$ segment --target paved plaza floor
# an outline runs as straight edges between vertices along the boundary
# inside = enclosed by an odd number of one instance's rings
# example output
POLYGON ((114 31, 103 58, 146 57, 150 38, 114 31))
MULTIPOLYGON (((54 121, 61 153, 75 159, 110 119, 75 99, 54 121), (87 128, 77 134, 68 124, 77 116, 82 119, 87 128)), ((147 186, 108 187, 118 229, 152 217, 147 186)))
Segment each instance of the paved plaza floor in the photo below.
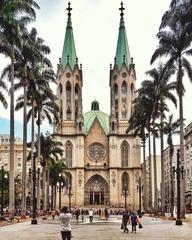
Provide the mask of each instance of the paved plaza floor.
MULTIPOLYGON (((143 217, 141 220, 144 229, 138 229, 136 234, 130 232, 124 234, 120 228, 121 222, 121 217, 112 216, 106 221, 102 221, 95 217, 91 225, 86 217, 84 222, 79 221, 77 224, 75 220, 72 220, 72 233, 73 239, 92 240, 122 240, 129 239, 156 240, 160 239, 165 240, 175 239, 173 240, 181 239, 185 239, 192 240, 192 223, 183 222, 183 226, 176 226, 175 221, 156 219, 149 217, 143 217)), ((39 219, 37 225, 31 225, 29 221, 24 222, 0 227, 0 240, 61 240, 59 222, 56 218, 54 221, 50 219, 46 220, 43 220, 39 219)), ((129 224, 129 230, 132 228, 129 224)))

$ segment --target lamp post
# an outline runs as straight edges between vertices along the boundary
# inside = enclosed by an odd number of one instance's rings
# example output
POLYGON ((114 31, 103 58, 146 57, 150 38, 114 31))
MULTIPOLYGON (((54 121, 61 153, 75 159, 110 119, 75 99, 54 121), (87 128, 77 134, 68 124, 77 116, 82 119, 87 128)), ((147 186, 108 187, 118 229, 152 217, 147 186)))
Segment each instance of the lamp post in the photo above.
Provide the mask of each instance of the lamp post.
POLYGON ((39 216, 40 210, 40 168, 38 165, 37 172, 37 210, 39 216))
POLYGON ((125 199, 125 205, 124 203, 125 207, 125 211, 127 208, 127 200, 128 192, 127 185, 124 186, 123 195, 125 199))
POLYGON ((71 199, 72 195, 71 190, 71 183, 69 183, 68 187, 68 191, 69 205, 69 210, 71 213, 71 199))
POLYGON ((141 195, 143 186, 141 184, 141 176, 139 176, 137 188, 137 192, 139 192, 139 218, 143 217, 142 216, 141 211, 141 195))
POLYGON ((4 214, 4 209, 3 211, 4 207, 4 179, 7 179, 8 177, 8 176, 4 169, 3 165, 2 164, 1 171, 1 216, 5 215, 4 214))
POLYGON ((59 172, 59 177, 57 185, 57 188, 59 192, 59 210, 61 210, 61 192, 62 192, 64 187, 64 183, 62 178, 62 174, 60 173, 59 172))
POLYGON ((148 133, 146 133, 144 132, 141 136, 141 147, 143 147, 143 170, 144 186, 143 202, 144 211, 145 210, 146 212, 147 208, 146 201, 147 200, 146 197, 146 176, 147 178, 146 173, 146 149, 145 150, 146 144, 146 140, 148 137, 148 133))
POLYGON ((173 172, 176 173, 177 181, 177 212, 176 225, 182 225, 182 221, 180 215, 181 214, 180 209, 181 206, 179 205, 181 204, 180 201, 180 174, 181 174, 182 179, 183 177, 184 170, 182 165, 180 168, 180 150, 177 150, 177 168, 173 167, 173 172))

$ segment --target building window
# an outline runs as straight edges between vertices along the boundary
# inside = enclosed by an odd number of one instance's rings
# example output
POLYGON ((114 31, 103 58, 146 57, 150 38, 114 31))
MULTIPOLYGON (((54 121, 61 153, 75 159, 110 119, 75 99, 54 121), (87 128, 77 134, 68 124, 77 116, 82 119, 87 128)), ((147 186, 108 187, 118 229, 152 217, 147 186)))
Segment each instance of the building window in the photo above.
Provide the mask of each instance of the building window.
POLYGON ((66 87, 66 107, 67 107, 66 111, 67 115, 67 119, 70 120, 71 118, 71 86, 70 82, 67 82, 66 87))
POLYGON ((125 119, 126 117, 127 111, 126 106, 127 92, 127 85, 125 81, 124 81, 121 88, 122 96, 122 115, 125 119))
POLYGON ((66 144, 66 163, 68 168, 71 168, 72 166, 72 147, 73 149, 72 143, 68 141, 66 144))
POLYGON ((128 193, 129 187, 129 179, 128 181, 129 178, 128 173, 124 172, 122 175, 122 192, 126 191, 125 190, 125 188, 128 193))
POLYGON ((128 143, 126 141, 122 141, 124 142, 121 144, 121 166, 124 167, 128 167, 128 143))
POLYGON ((115 109, 116 117, 118 117, 118 87, 116 83, 114 86, 114 105, 115 109))

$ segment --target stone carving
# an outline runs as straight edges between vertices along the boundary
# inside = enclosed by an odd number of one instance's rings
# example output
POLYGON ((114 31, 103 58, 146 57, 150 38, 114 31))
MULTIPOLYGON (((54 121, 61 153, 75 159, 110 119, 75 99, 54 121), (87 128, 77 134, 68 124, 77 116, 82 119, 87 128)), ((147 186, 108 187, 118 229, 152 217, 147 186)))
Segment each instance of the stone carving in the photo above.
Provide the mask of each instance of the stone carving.
POLYGON ((116 184, 116 173, 113 171, 111 175, 112 183, 114 187, 116 184))
POLYGON ((80 187, 82 183, 82 179, 83 175, 81 172, 81 170, 78 174, 78 182, 80 187))

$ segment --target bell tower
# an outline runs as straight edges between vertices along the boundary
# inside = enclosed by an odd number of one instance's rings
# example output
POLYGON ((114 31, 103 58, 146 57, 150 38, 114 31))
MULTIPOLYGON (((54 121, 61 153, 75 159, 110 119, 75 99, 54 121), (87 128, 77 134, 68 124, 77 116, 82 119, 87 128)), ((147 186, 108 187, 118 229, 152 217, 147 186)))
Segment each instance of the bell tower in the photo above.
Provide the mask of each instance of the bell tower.
POLYGON ((119 8, 120 12, 120 22, 118 38, 115 58, 114 59, 114 65, 110 65, 110 106, 110 133, 125 133, 128 126, 128 121, 131 115, 133 101, 135 97, 135 83, 136 79, 135 66, 133 62, 133 58, 130 57, 130 53, 125 26, 124 19, 124 12, 125 8, 123 6, 123 2, 121 2, 121 7, 119 8))
POLYGON ((67 10, 68 12, 67 26, 66 29, 64 42, 62 54, 62 59, 60 57, 57 72, 57 92, 59 108, 59 121, 56 128, 56 132, 60 134, 71 134, 82 133, 83 124, 82 103, 82 88, 83 84, 82 69, 82 65, 78 63, 78 59, 76 53, 72 24, 71 15, 72 8, 69 1, 67 10))

